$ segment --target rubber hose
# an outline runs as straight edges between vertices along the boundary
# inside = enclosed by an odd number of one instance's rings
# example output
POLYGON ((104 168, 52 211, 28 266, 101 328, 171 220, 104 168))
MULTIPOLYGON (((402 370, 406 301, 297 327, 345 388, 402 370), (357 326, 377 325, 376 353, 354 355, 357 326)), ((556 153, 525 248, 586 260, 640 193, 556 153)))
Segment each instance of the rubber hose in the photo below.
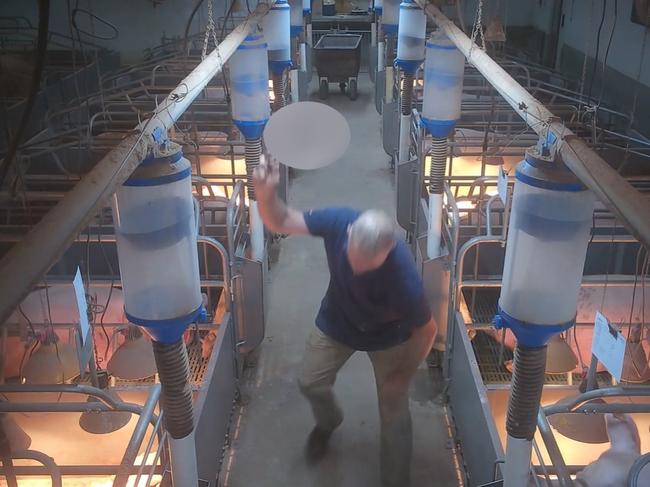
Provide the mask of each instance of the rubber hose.
POLYGON ((275 98, 273 105, 273 110, 276 111, 286 106, 286 95, 287 85, 286 74, 286 70, 281 73, 272 75, 273 86, 273 90, 275 98))
POLYGON ((262 151, 262 141, 260 137, 255 139, 246 139, 245 146, 245 161, 247 177, 247 181, 246 185, 249 199, 253 201, 256 200, 253 182, 253 172, 259 164, 262 151))
POLYGON ((172 438, 177 439, 186 438, 193 430, 193 416, 192 393, 189 381, 189 365, 187 353, 184 343, 181 339, 172 344, 166 344, 154 341, 152 343, 162 389, 162 403, 166 428, 172 438))
POLYGON ((413 92, 414 78, 413 74, 404 73, 403 78, 402 86, 401 103, 401 115, 407 116, 411 114, 412 106, 413 92))
POLYGON ((537 418, 544 382, 547 347, 528 347, 518 344, 515 351, 514 368, 506 424, 507 433, 514 438, 532 441, 537 427, 537 418))
POLYGON ((448 153, 448 138, 432 137, 432 143, 430 173, 430 194, 442 194, 444 190, 444 180, 446 169, 446 165, 448 153))

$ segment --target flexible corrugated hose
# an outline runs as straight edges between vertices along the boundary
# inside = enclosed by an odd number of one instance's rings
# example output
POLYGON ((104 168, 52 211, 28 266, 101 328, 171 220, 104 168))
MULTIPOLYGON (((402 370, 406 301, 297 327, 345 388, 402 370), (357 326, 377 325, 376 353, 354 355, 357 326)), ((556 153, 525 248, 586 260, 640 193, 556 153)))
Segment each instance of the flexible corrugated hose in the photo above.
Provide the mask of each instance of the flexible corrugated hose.
POLYGON ((506 424, 507 433, 513 438, 532 441, 536 430, 538 413, 543 387, 546 362, 547 347, 528 347, 518 344, 515 351, 514 368, 506 424))
POLYGON ((413 74, 405 73, 403 75, 402 89, 401 100, 401 115, 407 116, 411 114, 413 93, 414 78, 413 74))
POLYGON ((273 110, 276 111, 286 106, 286 97, 287 85, 286 70, 279 74, 272 74, 273 87, 273 91, 275 98, 273 104, 273 110))
POLYGON ((162 389, 162 404, 164 412, 165 426, 172 438, 177 439, 186 438, 193 430, 193 416, 192 393, 189 379, 190 375, 188 357, 184 342, 182 338, 173 344, 166 344, 154 341, 152 343, 162 389))
POLYGON ((446 164, 448 153, 448 148, 449 146, 447 137, 433 137, 432 141, 430 173, 430 194, 442 194, 444 190, 444 180, 446 168, 446 164))
POLYGON ((262 141, 260 137, 255 139, 246 139, 245 144, 245 160, 247 177, 247 181, 246 185, 249 199, 252 201, 256 200, 253 182, 253 172, 260 162, 260 158, 262 153, 262 141))

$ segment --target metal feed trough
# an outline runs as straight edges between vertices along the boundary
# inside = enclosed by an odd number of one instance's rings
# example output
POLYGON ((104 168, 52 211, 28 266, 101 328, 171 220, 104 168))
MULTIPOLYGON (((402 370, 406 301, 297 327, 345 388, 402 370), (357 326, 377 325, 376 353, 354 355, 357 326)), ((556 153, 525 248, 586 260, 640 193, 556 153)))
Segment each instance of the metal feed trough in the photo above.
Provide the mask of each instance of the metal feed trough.
POLYGON ((347 94, 352 101, 358 97, 358 85, 357 80, 360 67, 360 59, 361 53, 360 44, 362 36, 354 34, 324 34, 313 48, 314 60, 319 78, 319 96, 322 100, 327 98, 329 90, 329 84, 338 82, 342 93, 346 93, 347 84, 347 94))

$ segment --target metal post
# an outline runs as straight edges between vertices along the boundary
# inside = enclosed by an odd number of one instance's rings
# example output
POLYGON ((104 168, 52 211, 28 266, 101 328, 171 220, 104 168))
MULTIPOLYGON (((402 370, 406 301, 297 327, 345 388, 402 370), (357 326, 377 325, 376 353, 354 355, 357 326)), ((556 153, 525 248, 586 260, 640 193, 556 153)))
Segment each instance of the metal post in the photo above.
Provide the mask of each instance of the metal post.
POLYGON ((596 195, 643 244, 650 245, 650 201, 646 198, 599 156, 580 138, 570 130, 542 104, 519 84, 484 51, 477 46, 434 5, 424 0, 415 0, 467 58, 512 107, 519 116, 540 136, 557 140, 556 144, 564 162, 582 182, 592 190, 596 195))

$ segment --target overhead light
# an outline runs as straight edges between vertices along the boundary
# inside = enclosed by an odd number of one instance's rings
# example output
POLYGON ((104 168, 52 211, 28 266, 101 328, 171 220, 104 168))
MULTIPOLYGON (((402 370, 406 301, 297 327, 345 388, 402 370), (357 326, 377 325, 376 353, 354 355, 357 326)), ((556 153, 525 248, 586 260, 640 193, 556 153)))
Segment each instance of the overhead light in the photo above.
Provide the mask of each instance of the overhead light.
MULTIPOLYGON (((568 438, 582 443, 597 444, 608 443, 609 441, 605 419, 605 415, 601 413, 563 413, 551 415, 548 418, 549 423, 562 435, 568 438)), ((581 394, 585 392, 587 387, 587 380, 585 377, 578 388, 581 394)), ((573 400, 576 397, 572 395, 557 402, 557 404, 565 404, 573 400)), ((603 399, 597 398, 589 403, 600 404, 606 403, 603 399)), ((597 382, 594 389, 598 389, 597 382)))
POLYGON ((28 360, 23 370, 23 378, 26 383, 35 384, 58 384, 67 382, 79 375, 80 371, 78 359, 75 347, 67 343, 61 343, 58 337, 52 328, 48 328, 45 333, 38 348, 28 360))
POLYGON ((0 423, 9 442, 9 445, 12 451, 28 450, 31 444, 31 437, 7 414, 0 414, 0 423))
POLYGON ((141 330, 137 326, 131 325, 126 330, 124 343, 120 346, 112 356, 107 365, 107 369, 110 374, 115 377, 126 380, 141 380, 156 374, 157 370, 152 347, 150 340, 144 336, 141 330))
POLYGON ((573 371, 576 367, 578 363, 578 359, 573 351, 561 335, 557 334, 551 338, 548 344, 546 362, 546 374, 565 374, 573 371))
MULTIPOLYGON (((125 426, 131 420, 131 413, 123 411, 87 411, 82 413, 79 422, 80 427, 86 432, 96 434, 107 434, 118 430, 125 426)), ((104 392, 108 394, 114 401, 122 401, 117 393, 104 387, 104 392)), ((87 403, 100 403, 101 401, 89 395, 87 403)))
MULTIPOLYGON (((590 414, 580 413, 562 413, 552 415, 548 417, 549 423, 554 427, 557 432, 566 437, 582 443, 599 444, 609 442, 605 420, 605 415, 601 413, 594 413, 590 414)), ((596 399, 589 402, 595 404, 603 404, 606 402, 601 399, 596 399)), ((558 405, 572 400, 573 396, 558 401, 558 405)))

